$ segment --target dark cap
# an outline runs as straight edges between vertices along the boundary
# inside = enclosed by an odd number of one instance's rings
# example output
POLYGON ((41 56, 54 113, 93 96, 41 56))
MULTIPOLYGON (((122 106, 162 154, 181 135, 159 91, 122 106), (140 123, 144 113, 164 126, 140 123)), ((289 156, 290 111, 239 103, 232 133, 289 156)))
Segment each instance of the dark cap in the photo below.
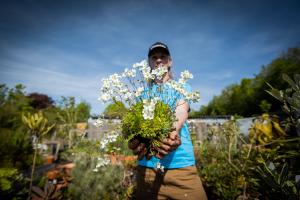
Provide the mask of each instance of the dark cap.
POLYGON ((168 48, 166 44, 165 46, 165 44, 160 42, 157 42, 152 45, 151 46, 149 49, 148 56, 149 58, 153 53, 153 52, 159 49, 159 50, 164 52, 165 53, 170 56, 170 53, 168 48))

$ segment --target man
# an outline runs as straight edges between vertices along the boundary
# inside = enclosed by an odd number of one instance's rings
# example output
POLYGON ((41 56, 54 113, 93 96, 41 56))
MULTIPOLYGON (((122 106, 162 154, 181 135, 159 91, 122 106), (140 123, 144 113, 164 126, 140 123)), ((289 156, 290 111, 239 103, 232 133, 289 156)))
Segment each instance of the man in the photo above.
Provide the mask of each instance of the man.
MULTIPOLYGON (((184 100, 179 98, 176 105, 175 113, 177 120, 175 124, 174 123, 175 130, 170 133, 169 137, 162 141, 160 147, 155 149, 156 155, 151 157, 148 153, 144 143, 136 139, 131 140, 128 145, 138 157, 139 161, 137 180, 137 190, 136 195, 137 199, 149 200, 158 199, 175 199, 206 200, 207 198, 200 179, 197 174, 197 170, 195 166, 195 160, 191 141, 186 121, 188 117, 189 103, 184 100), (163 172, 157 170, 155 164, 159 158, 160 161, 165 168, 163 172)), ((164 44, 160 42, 156 42, 149 48, 148 57, 148 61, 151 68, 166 67, 168 71, 161 80, 155 80, 155 84, 163 84, 172 79, 171 66, 172 68, 172 61, 168 47, 164 44)), ((169 92, 173 88, 166 88, 166 94, 174 94, 169 92)), ((188 86, 185 89, 190 90, 188 86)))

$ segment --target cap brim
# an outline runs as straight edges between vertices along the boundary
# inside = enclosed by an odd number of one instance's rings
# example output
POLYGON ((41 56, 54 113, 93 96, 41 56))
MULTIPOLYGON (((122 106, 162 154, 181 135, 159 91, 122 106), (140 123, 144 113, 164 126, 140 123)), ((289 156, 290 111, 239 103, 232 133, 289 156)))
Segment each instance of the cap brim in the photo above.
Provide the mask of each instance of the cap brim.
POLYGON ((149 57, 153 54, 157 52, 160 52, 165 53, 165 54, 170 56, 170 53, 168 49, 161 47, 158 47, 151 49, 148 54, 148 58, 149 57))

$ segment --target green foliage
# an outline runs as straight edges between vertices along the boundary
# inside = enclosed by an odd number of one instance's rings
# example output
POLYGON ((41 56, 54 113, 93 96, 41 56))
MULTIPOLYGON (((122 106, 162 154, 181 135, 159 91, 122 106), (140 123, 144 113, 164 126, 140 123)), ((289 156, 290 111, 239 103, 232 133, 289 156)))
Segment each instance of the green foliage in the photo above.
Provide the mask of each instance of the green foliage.
POLYGON ((261 163, 255 168, 262 180, 266 183, 267 187, 261 190, 261 193, 267 196, 271 199, 300 199, 300 181, 297 177, 300 173, 300 152, 299 121, 300 111, 299 113, 300 93, 300 76, 296 73, 293 80, 287 75, 283 73, 283 80, 289 84, 289 87, 283 91, 274 88, 270 85, 272 91, 266 91, 271 95, 283 103, 283 110, 287 113, 287 118, 283 124, 288 131, 287 139, 275 140, 270 143, 266 147, 260 150, 260 158, 257 162, 261 163))
POLYGON ((173 129, 173 124, 175 120, 175 115, 168 105, 160 101, 155 105, 154 116, 153 120, 144 120, 142 113, 143 107, 142 101, 131 107, 127 114, 123 117, 122 124, 122 132, 125 137, 129 140, 133 139, 134 137, 138 137, 142 139, 146 139, 149 143, 155 146, 159 145, 158 140, 166 138, 173 129))
MULTIPOLYGON (((200 158, 198 165, 199 172, 208 193, 212 199, 237 199, 238 197, 245 198, 256 198, 259 196, 269 199, 295 199, 299 198, 299 187, 300 181, 296 181, 296 177, 300 172, 300 141, 299 137, 291 138, 285 138, 271 137, 268 143, 258 144, 247 144, 244 139, 239 133, 239 131, 234 121, 230 121, 220 125, 216 125, 209 128, 209 133, 203 140, 200 147, 200 158)), ((277 129, 270 129, 271 132, 277 129)))
MULTIPOLYGON (((31 114, 40 109, 40 105, 47 105, 53 102, 49 101, 49 98, 43 99, 46 95, 38 102, 36 109, 32 107, 33 99, 27 96, 24 91, 24 86, 20 84, 11 89, 4 85, 0 85, 0 161, 1 198, 8 199, 25 199, 28 195, 28 189, 26 189, 27 182, 18 174, 21 172, 29 172, 29 167, 34 163, 39 164, 43 161, 37 151, 34 152, 33 146, 37 144, 32 142, 32 134, 38 137, 43 136, 48 132, 54 128, 54 126, 47 126, 50 124, 65 124, 69 125, 70 130, 78 120, 76 119, 87 119, 90 107, 84 102, 75 106, 75 98, 63 98, 61 105, 61 107, 49 106, 44 107, 39 114, 31 114), (75 113, 80 113, 76 117, 75 113)), ((32 168, 32 175, 33 175, 34 168, 32 168)), ((32 176, 30 180, 34 180, 32 176)))
POLYGON ((285 131, 280 127, 279 121, 277 116, 271 116, 267 114, 263 114, 263 115, 256 118, 253 122, 249 130, 249 134, 248 136, 251 143, 256 144, 265 144, 279 138, 284 138, 286 135, 285 131))
POLYGON ((69 147, 71 147, 76 140, 78 136, 75 130, 76 128, 76 123, 83 120, 87 121, 87 119, 89 116, 90 107, 87 103, 83 102, 79 104, 76 106, 74 97, 62 97, 60 103, 60 108, 57 113, 60 125, 58 128, 58 135, 63 138, 67 140, 68 142, 69 147))
POLYGON ((12 180, 13 182, 16 178, 17 180, 18 170, 14 168, 0 168, 0 187, 1 191, 6 191, 11 189, 13 185, 12 184, 12 180))
POLYGON ((72 171, 72 175, 74 179, 68 187, 68 194, 71 199, 76 199, 81 200, 89 199, 93 200, 100 199, 124 199, 122 197, 127 190, 122 186, 123 174, 123 167, 119 166, 106 165, 101 167, 96 171, 94 170, 96 166, 98 161, 98 157, 92 156, 87 153, 78 153, 74 161, 75 163, 75 167, 72 171))
POLYGON ((0 147, 1 145, 0 158, 1 159, 0 166, 3 167, 7 166, 11 167, 15 167, 19 169, 26 169, 30 166, 32 161, 33 151, 32 145, 30 141, 30 135, 25 131, 17 130, 13 130, 1 128, 0 133, 1 131, 0 138, 0 147))
POLYGON ((80 102, 76 107, 77 118, 77 122, 87 122, 88 118, 90 117, 90 113, 91 107, 87 102, 80 102))
POLYGON ((207 106, 201 107, 200 112, 197 116, 204 115, 232 115, 237 114, 243 116, 250 116, 255 114, 259 114, 263 112, 269 111, 274 112, 280 110, 280 103, 273 99, 264 91, 268 89, 267 82, 274 87, 282 90, 289 87, 289 83, 281 79, 281 74, 285 73, 290 76, 296 73, 300 74, 300 48, 290 48, 288 52, 282 55, 275 59, 269 64, 265 67, 263 66, 259 74, 251 79, 242 79, 240 83, 231 85, 225 88, 219 96, 215 96, 209 103, 207 106))
POLYGON ((113 103, 108 105, 105 109, 103 113, 103 114, 105 118, 116 119, 116 118, 118 119, 122 119, 125 114, 127 113, 127 109, 124 104, 120 101, 116 101, 113 103))
POLYGON ((68 187, 66 196, 70 199, 92 199, 125 199, 127 188, 122 185, 124 170, 122 166, 111 165, 109 162, 104 164, 100 162, 109 159, 100 150, 100 141, 94 140, 82 139, 69 149, 63 153, 62 157, 72 161, 75 163, 75 168, 72 169, 72 180, 68 187))
POLYGON ((34 199, 49 200, 61 200, 63 197, 62 193, 56 189, 57 187, 56 185, 46 182, 44 188, 44 190, 40 189, 39 187, 33 186, 32 191, 31 197, 34 199))
POLYGON ((4 199, 13 199, 11 198, 18 199, 24 199, 26 196, 26 190, 24 190, 25 184, 26 184, 25 180, 18 170, 15 168, 0 168, 0 197, 4 199))
POLYGON ((240 195, 250 188, 254 188, 253 191, 258 183, 257 179, 250 177, 249 168, 253 165, 251 160, 249 160, 251 148, 243 144, 243 140, 239 134, 239 130, 234 120, 225 123, 222 125, 215 125, 210 127, 208 136, 203 139, 200 148, 200 161, 199 172, 206 188, 207 192, 212 199, 235 199, 240 195))
POLYGON ((116 153, 122 155, 133 155, 132 152, 133 151, 128 148, 128 141, 121 135, 119 135, 116 139, 116 141, 109 143, 106 148, 106 152, 111 154, 112 153, 116 153))
POLYGON ((67 125, 71 128, 73 128, 74 127, 76 122, 77 122, 77 114, 75 102, 75 98, 73 97, 61 97, 60 106, 61 110, 57 114, 62 123, 66 124, 67 125))
POLYGON ((96 140, 91 140, 83 138, 84 139, 79 140, 76 144, 62 153, 62 157, 65 159, 72 160, 74 160, 76 155, 81 153, 85 153, 88 154, 93 157, 101 156, 102 155, 99 148, 100 144, 100 141, 96 140))
POLYGON ((29 130, 31 134, 39 138, 39 139, 48 133, 55 125, 50 125, 48 124, 48 120, 43 116, 42 112, 40 112, 33 114, 27 113, 27 115, 22 114, 22 120, 29 130))
MULTIPOLYGON (((200 111, 198 111, 191 109, 192 110, 188 113, 188 117, 189 119, 198 118, 196 117, 200 116, 200 111)), ((204 109, 203 107, 202 109, 204 109)))
POLYGON ((294 80, 290 78, 287 74, 283 74, 282 76, 283 80, 287 82, 289 84, 289 88, 288 88, 284 90, 280 90, 276 89, 270 85, 269 86, 271 87, 271 91, 267 91, 268 93, 283 103, 283 108, 282 106, 283 111, 289 116, 285 122, 286 129, 291 132, 297 133, 299 137, 300 135, 300 83, 300 75, 298 74, 294 74, 294 80))
MULTIPOLYGON (((54 126, 55 125, 50 125, 48 124, 48 120, 45 118, 41 112, 33 114, 28 113, 26 117, 26 115, 22 115, 22 120, 25 125, 26 123, 26 125, 29 130, 30 134, 36 138, 36 140, 34 144, 34 148, 35 147, 31 173, 30 184, 29 192, 29 196, 31 196, 34 171, 35 169, 37 153, 37 144, 41 139, 41 138, 49 132, 54 126)), ((49 194, 44 194, 47 195, 49 194)))
POLYGON ((300 181, 295 179, 299 173, 299 164, 300 152, 299 154, 300 147, 299 143, 300 139, 299 138, 295 140, 286 140, 276 141, 277 144, 273 143, 272 148, 260 149, 257 159, 257 164, 255 167, 256 172, 257 172, 256 176, 261 179, 261 186, 259 192, 264 196, 266 196, 270 199, 299 199, 300 195, 300 181))
POLYGON ((272 105, 265 100, 262 100, 259 106, 261 108, 262 112, 266 113, 270 110, 272 105))
POLYGON ((255 92, 253 86, 253 80, 249 79, 242 79, 240 83, 241 84, 233 84, 225 88, 220 96, 215 96, 211 102, 209 103, 207 107, 203 107, 201 112, 199 113, 204 114, 229 115, 239 114, 240 115, 247 115, 247 113, 251 111, 251 107, 247 106, 252 103, 251 101, 253 96, 255 92), (203 113, 204 110, 207 113, 203 113))
POLYGON ((31 111, 33 110, 31 106, 30 105, 30 99, 25 96, 24 89, 25 87, 22 85, 16 85, 14 89, 10 89, 8 88, 4 85, 0 85, 0 93, 1 98, 0 111, 0 126, 3 128, 7 128, 15 130, 22 126, 21 114, 22 112, 31 111))
POLYGON ((27 98, 24 92, 24 85, 17 85, 12 89, 7 88, 5 85, 0 85, 0 137, 0 149, 1 147, 0 156, 0 167, 15 167, 22 170, 27 168, 31 163, 33 151, 32 146, 30 142, 30 134, 25 131, 25 126, 22 122, 22 112, 31 111, 33 107, 30 107, 30 99, 27 98))
POLYGON ((58 107, 52 106, 54 107, 48 107, 42 110, 45 117, 46 118, 47 118, 50 124, 58 124, 62 123, 57 113, 61 112, 61 109, 58 107))
MULTIPOLYGON (((246 144, 233 123, 233 121, 220 126, 214 126, 210 128, 210 134, 203 140, 200 151, 200 173, 209 194, 212 199, 235 199, 239 197, 243 199, 248 199, 260 197, 263 199, 300 199, 300 182, 299 178, 300 170, 300 138, 295 133, 297 130, 293 129, 294 133, 287 135, 281 127, 277 118, 270 117, 267 113, 256 119, 253 124, 249 134, 250 144, 246 144)), ((284 75, 284 79, 290 84, 290 87, 284 91, 277 90, 273 88, 269 93, 284 103, 288 120, 284 125, 288 127, 292 126, 297 127, 299 119, 299 115, 297 115, 299 103, 299 98, 297 82, 300 78, 296 74, 293 80, 284 75)))

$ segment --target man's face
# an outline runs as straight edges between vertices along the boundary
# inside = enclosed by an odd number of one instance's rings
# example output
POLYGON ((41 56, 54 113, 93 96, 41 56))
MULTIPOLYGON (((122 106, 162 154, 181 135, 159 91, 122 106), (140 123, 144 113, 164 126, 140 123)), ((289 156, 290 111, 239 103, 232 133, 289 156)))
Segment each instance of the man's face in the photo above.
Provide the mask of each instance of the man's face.
POLYGON ((172 58, 171 60, 170 56, 163 52, 159 51, 155 51, 149 58, 149 64, 152 69, 154 69, 160 67, 170 67, 172 64, 172 58))

